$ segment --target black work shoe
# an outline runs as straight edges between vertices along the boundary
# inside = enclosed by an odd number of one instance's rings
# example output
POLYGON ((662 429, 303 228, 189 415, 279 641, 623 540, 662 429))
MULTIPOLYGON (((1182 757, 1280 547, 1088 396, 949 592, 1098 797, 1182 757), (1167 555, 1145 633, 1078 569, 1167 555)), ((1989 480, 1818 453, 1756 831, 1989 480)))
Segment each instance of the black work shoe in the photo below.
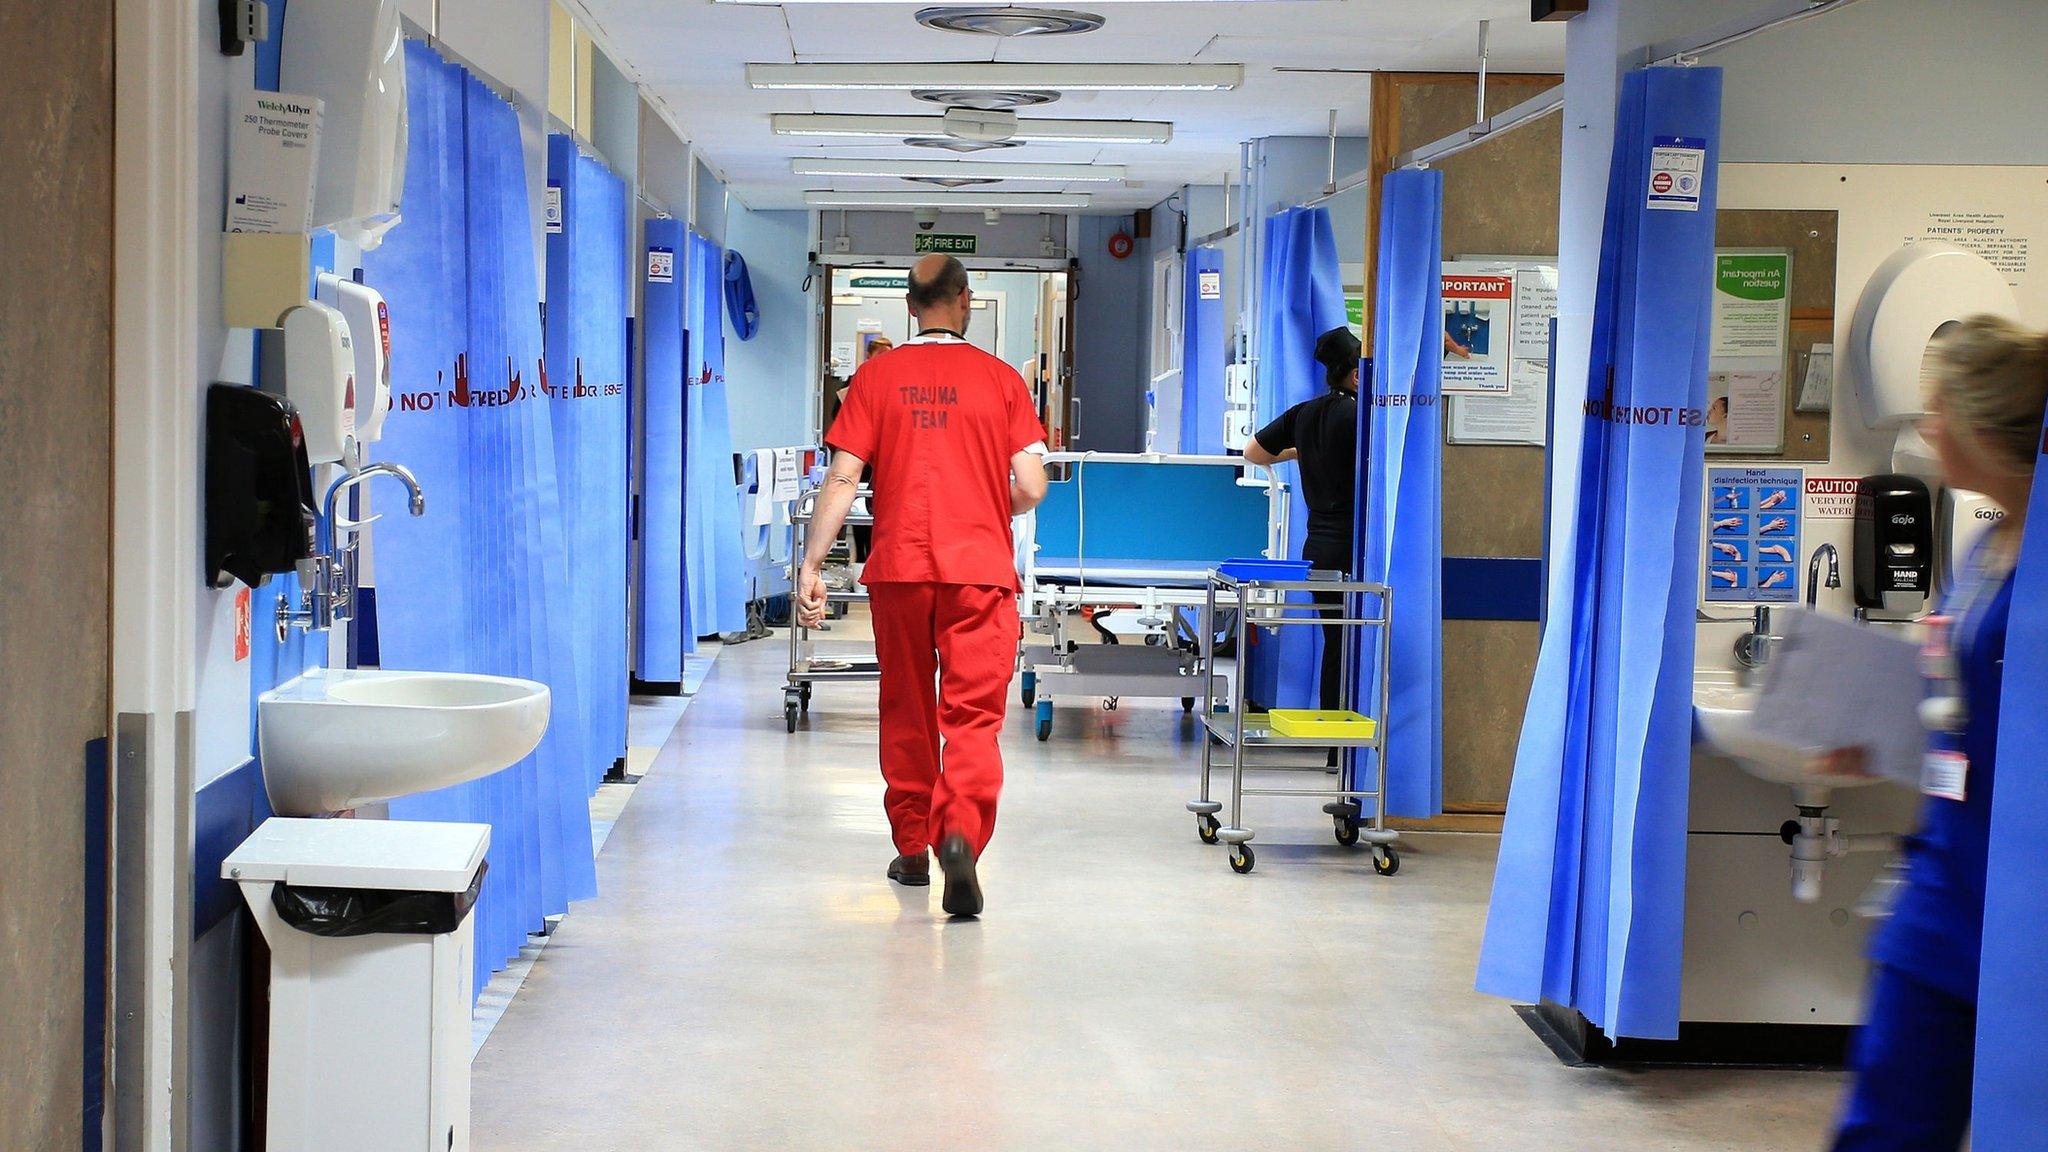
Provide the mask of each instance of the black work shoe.
POLYGON ((975 857, 964 836, 954 834, 946 837, 939 847, 938 859, 946 880, 942 906, 945 912, 954 917, 976 917, 983 910, 983 898, 976 874, 975 857))
POLYGON ((889 879, 904 886, 921 887, 930 885, 930 861, 925 851, 912 855, 897 855, 889 866, 887 874, 889 879))

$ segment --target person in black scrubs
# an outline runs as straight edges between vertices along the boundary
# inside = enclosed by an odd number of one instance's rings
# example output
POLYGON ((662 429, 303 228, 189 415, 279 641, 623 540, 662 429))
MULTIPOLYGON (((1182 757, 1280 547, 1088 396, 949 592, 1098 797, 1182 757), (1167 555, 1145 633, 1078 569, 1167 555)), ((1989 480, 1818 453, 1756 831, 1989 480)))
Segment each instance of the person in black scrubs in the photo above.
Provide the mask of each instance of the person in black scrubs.
MULTIPOLYGON (((1300 555, 1315 569, 1351 574, 1354 552, 1353 523, 1357 457, 1357 396, 1362 344, 1347 326, 1325 331, 1316 341, 1314 359, 1324 367, 1330 392, 1292 407, 1260 431, 1245 445, 1244 458, 1262 466, 1291 461, 1299 465, 1301 491, 1308 511, 1307 532, 1300 555)), ((1342 691, 1343 628, 1325 624, 1320 676, 1320 708, 1330 711, 1346 707, 1342 691)), ((1317 604, 1342 605, 1341 594, 1316 593, 1317 604)))

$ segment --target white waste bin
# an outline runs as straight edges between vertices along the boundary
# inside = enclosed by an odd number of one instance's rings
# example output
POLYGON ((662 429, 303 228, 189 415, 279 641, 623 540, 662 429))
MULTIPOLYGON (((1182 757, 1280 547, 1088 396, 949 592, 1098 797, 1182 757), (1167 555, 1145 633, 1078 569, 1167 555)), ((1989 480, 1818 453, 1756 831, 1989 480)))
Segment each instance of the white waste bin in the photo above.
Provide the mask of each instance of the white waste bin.
POLYGON ((271 818, 224 861, 223 876, 238 883, 271 952, 267 1151, 275 1152, 462 1152, 469 1148, 470 1054, 474 922, 469 913, 479 887, 490 831, 488 825, 352 819, 271 818))

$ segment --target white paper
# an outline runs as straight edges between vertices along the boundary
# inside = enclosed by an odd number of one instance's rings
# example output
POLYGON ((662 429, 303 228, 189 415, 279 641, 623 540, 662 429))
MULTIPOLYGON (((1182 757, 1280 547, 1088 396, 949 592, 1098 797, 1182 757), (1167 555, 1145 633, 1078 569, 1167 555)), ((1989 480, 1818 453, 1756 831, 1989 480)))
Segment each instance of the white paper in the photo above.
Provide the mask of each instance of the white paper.
POLYGON ((1809 349, 1805 373, 1796 405, 1797 410, 1804 413, 1823 413, 1831 411, 1833 388, 1833 344, 1815 344, 1809 349))
POLYGON ((1520 445, 1541 446, 1546 443, 1548 420, 1548 365, 1541 361, 1517 360, 1512 367, 1510 392, 1503 396, 1456 396, 1448 398, 1449 414, 1447 440, 1454 445, 1520 445))
POLYGON ((793 501, 798 498, 800 487, 802 450, 797 448, 782 448, 775 451, 772 499, 780 502, 793 501))
POLYGON ((276 234, 305 234, 310 228, 323 105, 317 97, 249 90, 237 97, 230 137, 225 231, 239 233, 276 234))
POLYGON ((1779 610, 1773 629, 1784 638, 1773 642, 1763 687, 1751 723, 1756 732, 1820 753, 1843 748, 1865 748, 1869 773, 1919 788, 1927 737, 1917 712, 1926 690, 1918 665, 1918 645, 1891 633, 1840 617, 1803 610, 1779 610))
POLYGON ((1553 266, 1518 267, 1514 276, 1515 291, 1514 314, 1515 335, 1513 355, 1516 360, 1548 361, 1549 356, 1550 323, 1557 313, 1558 272, 1553 266))

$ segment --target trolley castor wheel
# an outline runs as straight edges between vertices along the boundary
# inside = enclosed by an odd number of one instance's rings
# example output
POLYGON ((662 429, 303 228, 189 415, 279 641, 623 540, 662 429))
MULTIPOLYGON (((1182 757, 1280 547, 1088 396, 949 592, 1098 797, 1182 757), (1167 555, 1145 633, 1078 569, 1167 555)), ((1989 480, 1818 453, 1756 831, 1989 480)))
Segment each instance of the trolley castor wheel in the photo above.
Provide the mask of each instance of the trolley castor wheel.
POLYGON ((785 702, 785 715, 786 729, 789 734, 793 734, 797 731, 801 706, 798 697, 786 697, 785 702))
POLYGON ((1334 833, 1337 843, 1346 847, 1356 846, 1360 839, 1360 828, 1357 821, 1347 816, 1337 816, 1334 821, 1334 833))
POLYGON ((1036 723, 1036 737, 1038 741, 1043 742, 1048 741, 1052 732, 1053 716, 1052 702, 1048 700, 1042 700, 1037 702, 1035 719, 1036 723))
POLYGON ((1248 844, 1240 843, 1233 846, 1230 857, 1230 865, 1233 871, 1239 874, 1247 874, 1251 872, 1255 864, 1255 855, 1248 844))
POLYGON ((1196 698, 1192 697, 1184 697, 1180 699, 1184 714, 1192 714, 1196 704, 1196 698))
POLYGON ((1020 680, 1019 696, 1021 707, 1032 708, 1036 702, 1036 674, 1032 671, 1027 670, 1022 673, 1020 680))
POLYGON ((798 700, 800 713, 807 715, 812 697, 812 686, 807 683, 801 688, 798 700))
POLYGON ((1400 870, 1400 857, 1397 849, 1390 845, 1375 848, 1373 862, 1374 871, 1380 875, 1391 877, 1400 870))
POLYGON ((1218 831, 1221 825, 1219 821, 1212 815, 1204 813, 1197 816, 1197 828, 1199 840, 1206 844, 1213 845, 1220 842, 1218 831))

